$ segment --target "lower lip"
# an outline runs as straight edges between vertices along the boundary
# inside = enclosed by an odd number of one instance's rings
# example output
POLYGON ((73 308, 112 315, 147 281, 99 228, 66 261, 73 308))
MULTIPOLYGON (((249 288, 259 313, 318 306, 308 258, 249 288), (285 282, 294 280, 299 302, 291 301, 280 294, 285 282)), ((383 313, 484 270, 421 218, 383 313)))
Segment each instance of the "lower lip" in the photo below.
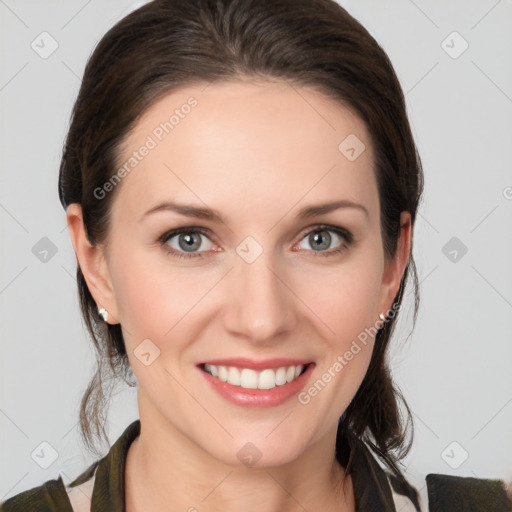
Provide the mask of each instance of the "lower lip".
POLYGON ((200 368, 198 368, 201 373, 212 388, 228 401, 237 405, 246 407, 263 408, 278 406, 286 402, 301 391, 313 369, 314 364, 310 363, 304 373, 289 383, 275 387, 271 389, 247 389, 237 386, 232 385, 227 382, 223 382, 200 368))

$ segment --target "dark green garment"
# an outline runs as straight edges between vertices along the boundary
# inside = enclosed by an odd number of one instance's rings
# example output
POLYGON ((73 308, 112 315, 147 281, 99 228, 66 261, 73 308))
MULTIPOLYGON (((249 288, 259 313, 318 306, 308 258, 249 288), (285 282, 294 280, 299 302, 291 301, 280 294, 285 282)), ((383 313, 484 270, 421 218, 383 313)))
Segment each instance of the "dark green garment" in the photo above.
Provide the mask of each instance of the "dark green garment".
MULTIPOLYGON (((499 480, 488 480, 436 474, 429 474, 426 479, 428 487, 429 512, 510 512, 512 507, 499 480)), ((95 462, 69 485, 73 487, 83 483, 90 479, 97 467, 91 503, 91 512, 125 512, 124 476, 126 456, 130 445, 140 432, 140 420, 136 420, 128 426, 111 448, 106 456, 95 462)), ((395 492, 402 495, 409 495, 392 476, 388 482, 387 474, 376 461, 364 443, 360 442, 354 449, 352 473, 357 512, 398 512, 394 505, 390 481, 395 492)), ((73 512, 61 475, 57 479, 50 480, 39 486, 20 493, 0 504, 0 512, 73 512)), ((410 495, 411 503, 415 503, 414 497, 410 495)), ((415 507, 420 510, 416 502, 415 507)))

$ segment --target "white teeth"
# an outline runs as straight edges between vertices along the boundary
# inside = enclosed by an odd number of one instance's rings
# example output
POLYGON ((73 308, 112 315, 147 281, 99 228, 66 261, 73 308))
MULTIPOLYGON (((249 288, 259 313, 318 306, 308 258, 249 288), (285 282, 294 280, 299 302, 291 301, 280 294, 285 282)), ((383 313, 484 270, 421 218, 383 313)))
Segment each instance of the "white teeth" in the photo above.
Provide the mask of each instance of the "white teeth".
POLYGON ((233 367, 229 367, 228 370, 228 376, 227 380, 228 382, 233 384, 234 385, 240 386, 241 381, 241 377, 240 373, 237 369, 233 367))
POLYGON ((205 364, 205 370, 210 373, 214 376, 217 377, 218 375, 218 368, 215 366, 207 364, 205 364))
POLYGON ((226 382, 228 379, 228 373, 226 367, 223 366, 219 366, 218 369, 218 377, 222 382, 226 382))
MULTIPOLYGON (((258 376, 257 372, 251 369, 243 369, 239 378, 238 383, 235 381, 229 381, 227 382, 236 386, 237 385, 247 389, 257 389, 258 385, 258 376)), ((233 370, 239 374, 239 370, 235 368, 230 368, 233 370)))
POLYGON ((282 367, 276 371, 276 385, 282 385, 286 383, 287 382, 286 377, 286 368, 282 367))
POLYGON ((273 389, 276 385, 276 378, 274 370, 270 369, 265 369, 259 374, 258 383, 258 389, 273 389))
POLYGON ((223 382, 227 382, 232 385, 241 387, 247 389, 269 389, 289 383, 298 377, 304 369, 304 365, 281 367, 277 369, 266 369, 259 372, 251 369, 240 369, 235 367, 217 366, 209 364, 204 364, 204 370, 223 382))

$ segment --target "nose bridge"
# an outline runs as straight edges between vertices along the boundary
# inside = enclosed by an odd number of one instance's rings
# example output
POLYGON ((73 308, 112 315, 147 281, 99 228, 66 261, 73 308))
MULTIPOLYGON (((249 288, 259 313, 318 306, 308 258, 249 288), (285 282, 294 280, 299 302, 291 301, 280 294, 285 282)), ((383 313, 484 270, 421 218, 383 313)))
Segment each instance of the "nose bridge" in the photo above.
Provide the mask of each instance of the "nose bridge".
POLYGON ((234 332, 245 335, 253 341, 262 341, 270 339, 291 326, 293 299, 293 295, 282 282, 286 280, 279 265, 274 256, 274 251, 266 249, 252 237, 248 237, 237 246, 233 272, 231 272, 230 291, 230 313, 227 317, 227 328, 234 332))

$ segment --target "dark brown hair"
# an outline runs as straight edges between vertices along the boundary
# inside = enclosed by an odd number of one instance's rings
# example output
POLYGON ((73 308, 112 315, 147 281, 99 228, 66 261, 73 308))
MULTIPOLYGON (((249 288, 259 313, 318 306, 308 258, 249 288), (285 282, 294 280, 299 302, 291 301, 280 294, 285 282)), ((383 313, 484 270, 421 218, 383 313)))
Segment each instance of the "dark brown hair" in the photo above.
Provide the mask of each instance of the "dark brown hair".
MULTIPOLYGON (((91 244, 107 244, 111 205, 117 189, 100 200, 93 193, 113 176, 118 167, 121 144, 142 114, 158 99, 178 88, 195 83, 243 80, 282 80, 298 86, 311 86, 355 111, 366 124, 372 139, 381 211, 381 229, 386 259, 395 257, 400 229, 399 221, 402 210, 410 212, 413 225, 423 188, 423 172, 408 120, 402 89, 386 53, 364 27, 333 0, 155 0, 131 13, 111 28, 101 40, 87 63, 64 146, 59 179, 59 198, 65 209, 72 202, 82 206, 85 229, 91 244)), ((412 415, 398 388, 393 383, 386 358, 388 346, 398 313, 377 333, 375 346, 367 373, 355 396, 339 421, 337 451, 341 450, 341 435, 351 444, 363 439, 404 486, 408 486, 397 464, 410 450, 413 437, 412 415), (398 403, 403 402, 407 421, 405 425, 398 403)), ((127 357, 120 325, 106 325, 97 314, 97 307, 78 265, 77 272, 78 288, 83 316, 97 353, 97 369, 81 401, 80 422, 82 436, 88 448, 96 453, 94 439, 106 439, 104 410, 108 397, 103 384, 113 385, 120 377, 131 386, 135 385, 127 357)), ((399 308, 410 273, 413 277, 415 321, 419 302, 417 272, 411 255, 393 306, 399 308)))

